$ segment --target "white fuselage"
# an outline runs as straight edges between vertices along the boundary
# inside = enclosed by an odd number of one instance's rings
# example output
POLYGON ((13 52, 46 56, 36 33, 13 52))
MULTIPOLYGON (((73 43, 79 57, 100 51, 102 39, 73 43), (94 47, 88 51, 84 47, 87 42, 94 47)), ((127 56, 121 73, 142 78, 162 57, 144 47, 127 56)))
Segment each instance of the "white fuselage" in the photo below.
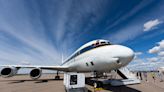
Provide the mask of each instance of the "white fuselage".
POLYGON ((132 60, 134 56, 134 51, 129 48, 124 46, 118 45, 106 45, 104 46, 96 47, 96 48, 89 50, 72 58, 72 59, 66 61, 62 66, 66 66, 70 67, 69 70, 69 71, 74 72, 87 72, 100 71, 100 72, 104 71, 108 71, 112 70, 117 69, 126 65, 132 60))
POLYGON ((60 66, 43 66, 25 65, 3 65, 4 69, 3 67, 1 71, 0 69, 0 75, 3 77, 8 78, 6 77, 11 77, 17 74, 17 71, 21 68, 33 68, 30 73, 30 77, 33 79, 37 79, 41 76, 42 72, 42 69, 55 70, 67 72, 107 72, 113 70, 119 69, 119 68, 127 65, 133 59, 134 55, 134 54, 133 50, 127 47, 120 45, 114 45, 109 42, 109 41, 100 39, 102 40, 95 40, 87 43, 82 46, 77 50, 60 66))

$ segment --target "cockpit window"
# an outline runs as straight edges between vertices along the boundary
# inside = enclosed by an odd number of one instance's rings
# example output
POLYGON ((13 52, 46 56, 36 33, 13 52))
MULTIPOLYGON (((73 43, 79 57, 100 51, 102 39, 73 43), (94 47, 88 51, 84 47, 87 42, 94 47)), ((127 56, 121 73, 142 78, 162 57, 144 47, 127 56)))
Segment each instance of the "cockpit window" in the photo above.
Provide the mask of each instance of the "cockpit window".
POLYGON ((101 42, 97 41, 96 43, 91 46, 97 47, 107 45, 111 45, 111 43, 109 42, 103 41, 101 42))
POLYGON ((106 42, 101 42, 101 44, 106 44, 106 42))

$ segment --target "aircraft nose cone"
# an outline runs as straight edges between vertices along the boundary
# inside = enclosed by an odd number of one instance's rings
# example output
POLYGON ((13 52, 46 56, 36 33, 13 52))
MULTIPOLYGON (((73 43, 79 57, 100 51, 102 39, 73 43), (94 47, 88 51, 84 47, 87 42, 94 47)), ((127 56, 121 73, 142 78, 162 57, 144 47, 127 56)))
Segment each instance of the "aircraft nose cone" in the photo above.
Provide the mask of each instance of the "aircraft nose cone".
POLYGON ((126 54, 125 53, 126 56, 129 60, 130 62, 134 57, 134 51, 131 49, 127 47, 126 48, 125 52, 126 54))
POLYGON ((134 51, 130 48, 123 46, 119 46, 118 50, 119 54, 119 57, 122 62, 122 63, 126 64, 130 62, 134 57, 134 51))

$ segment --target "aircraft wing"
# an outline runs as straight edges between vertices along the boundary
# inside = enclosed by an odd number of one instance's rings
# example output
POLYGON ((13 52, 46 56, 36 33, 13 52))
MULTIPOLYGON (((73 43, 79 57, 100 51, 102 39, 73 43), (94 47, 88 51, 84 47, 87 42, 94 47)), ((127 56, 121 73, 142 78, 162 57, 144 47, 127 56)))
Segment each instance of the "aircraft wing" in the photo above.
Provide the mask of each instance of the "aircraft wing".
POLYGON ((22 68, 37 68, 49 70, 53 70, 64 71, 69 71, 69 68, 66 66, 42 66, 28 65, 0 65, 2 67, 14 67, 19 69, 22 68))

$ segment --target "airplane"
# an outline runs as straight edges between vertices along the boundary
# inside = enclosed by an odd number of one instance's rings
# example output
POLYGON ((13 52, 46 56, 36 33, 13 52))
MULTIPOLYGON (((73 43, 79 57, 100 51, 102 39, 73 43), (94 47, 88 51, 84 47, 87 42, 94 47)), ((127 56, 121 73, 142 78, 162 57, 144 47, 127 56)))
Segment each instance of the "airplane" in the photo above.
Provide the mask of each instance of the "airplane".
MULTIPOLYGON (((32 79, 37 79, 41 77, 42 73, 42 69, 59 71, 68 72, 104 72, 118 69, 125 66, 130 62, 131 62, 134 57, 134 51, 131 49, 125 46, 113 44, 111 44, 108 40, 98 39, 99 40, 94 40, 85 44, 75 51, 71 56, 66 59, 62 65, 58 66, 44 66, 26 65, 2 65, 2 70, 0 71, 0 75, 5 78, 10 77, 11 77, 17 74, 18 70, 22 68, 32 68, 32 69, 29 74, 32 79)), ((60 78, 58 75, 58 71, 57 74, 56 78, 60 78)))

